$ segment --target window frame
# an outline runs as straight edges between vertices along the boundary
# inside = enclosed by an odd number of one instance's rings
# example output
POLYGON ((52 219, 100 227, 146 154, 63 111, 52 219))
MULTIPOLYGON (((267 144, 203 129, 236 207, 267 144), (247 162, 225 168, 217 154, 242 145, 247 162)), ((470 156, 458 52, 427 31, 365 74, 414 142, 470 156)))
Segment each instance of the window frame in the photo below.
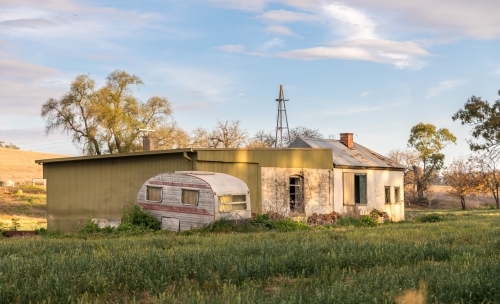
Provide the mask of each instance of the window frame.
POLYGON ((244 211, 248 210, 248 207, 247 198, 246 194, 232 194, 230 195, 223 195, 217 196, 218 204, 218 212, 221 213, 229 213, 233 211, 244 211), (223 201, 221 204, 221 197, 229 197, 227 196, 236 197, 244 197, 245 199, 244 201, 228 202, 224 203, 223 201), (221 207, 224 206, 232 206, 235 205, 244 205, 244 209, 234 209, 223 211, 221 211, 221 207))
POLYGON ((343 206, 355 206, 357 205, 366 206, 368 202, 368 190, 367 173, 343 172, 343 206), (361 191, 361 179, 358 178, 358 191, 356 191, 356 176, 364 176, 364 191, 361 191), (351 187, 353 188, 346 191, 346 187, 351 187), (350 181, 348 180, 350 175, 353 179, 350 181), (364 196, 360 195, 364 192, 364 196), (357 196, 359 199, 357 202, 357 196), (352 203, 350 202, 352 199, 352 203))
POLYGON ((190 206, 195 207, 199 205, 199 200, 200 202, 199 196, 200 198, 200 193, 199 189, 185 188, 181 188, 181 198, 180 203, 185 206, 190 206), (184 193, 185 191, 196 192, 197 194, 196 200, 196 204, 194 204, 184 203, 184 193))
POLYGON ((391 186, 384 186, 384 200, 385 204, 390 204, 392 203, 391 196, 391 186))
POLYGON ((163 199, 163 187, 158 186, 154 186, 146 185, 146 196, 145 194, 146 201, 152 202, 161 203, 163 199), (155 200, 149 199, 149 189, 159 189, 160 193, 160 197, 159 200, 155 200))
POLYGON ((395 203, 399 203, 401 200, 401 188, 399 187, 394 187, 394 201, 395 203), (397 193, 396 191, 397 189, 397 193))

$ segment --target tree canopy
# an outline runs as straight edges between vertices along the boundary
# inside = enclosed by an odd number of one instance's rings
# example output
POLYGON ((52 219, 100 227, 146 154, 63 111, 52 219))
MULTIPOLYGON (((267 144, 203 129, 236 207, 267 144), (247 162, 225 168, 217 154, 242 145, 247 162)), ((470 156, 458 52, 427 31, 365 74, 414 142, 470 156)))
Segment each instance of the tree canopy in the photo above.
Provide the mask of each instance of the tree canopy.
POLYGON ((410 132, 410 136, 408 142, 408 147, 414 149, 418 154, 421 165, 417 164, 413 165, 413 174, 417 190, 417 194, 420 201, 424 198, 424 192, 430 179, 443 167, 445 155, 441 152, 447 144, 456 143, 456 138, 447 128, 438 129, 432 124, 419 123, 412 128, 410 132))
POLYGON ((477 141, 468 140, 469 148, 474 151, 485 150, 492 148, 497 148, 500 144, 500 100, 495 101, 491 106, 488 101, 480 99, 482 97, 471 96, 461 109, 452 116, 453 121, 459 120, 462 125, 472 126, 471 136, 477 141))
POLYGON ((46 135, 58 129, 72 137, 74 144, 85 154, 90 155, 110 153, 119 153, 136 151, 141 149, 139 128, 154 128, 169 126, 172 112, 170 104, 165 97, 153 96, 146 103, 142 102, 133 95, 132 89, 143 84, 142 80, 137 76, 131 75, 124 71, 116 70, 108 75, 106 84, 101 88, 97 88, 94 80, 87 75, 77 76, 70 86, 70 90, 59 99, 52 98, 42 105, 41 115, 46 121, 46 135))

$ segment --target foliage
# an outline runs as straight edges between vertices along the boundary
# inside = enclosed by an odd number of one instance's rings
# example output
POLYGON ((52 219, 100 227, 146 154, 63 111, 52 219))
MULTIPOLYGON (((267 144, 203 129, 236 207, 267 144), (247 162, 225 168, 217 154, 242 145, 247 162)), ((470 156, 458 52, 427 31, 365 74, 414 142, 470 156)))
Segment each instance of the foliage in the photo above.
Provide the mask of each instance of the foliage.
POLYGON ((132 93, 132 88, 144 84, 138 76, 131 75, 124 71, 116 70, 108 75, 106 85, 97 89, 95 81, 87 75, 77 76, 70 86, 69 92, 59 99, 52 98, 42 105, 41 115, 46 121, 46 134, 59 130, 71 137, 75 145, 79 147, 84 154, 91 155, 96 155, 108 153, 120 153, 140 150, 141 145, 138 128, 164 128, 172 123, 167 120, 173 112, 167 99, 163 97, 153 96, 145 103, 138 100, 132 93))
POLYGON ((5 142, 4 141, 0 141, 0 148, 16 149, 20 149, 19 147, 11 143, 9 144, 5 144, 5 142))
POLYGON ((476 151, 484 151, 492 149, 497 149, 500 143, 500 100, 495 101, 491 106, 488 101, 480 99, 481 97, 472 96, 467 101, 462 108, 455 113, 452 117, 453 121, 459 120, 462 125, 472 126, 471 136, 479 142, 468 140, 469 145, 471 150, 476 151))
POLYGON ((80 232, 85 233, 96 233, 101 232, 101 227, 100 229, 99 224, 94 221, 93 221, 91 216, 90 215, 86 223, 86 225, 82 228, 81 228, 80 232))
POLYGON ((233 233, 193 234, 189 235, 160 233, 116 238, 107 238, 91 235, 85 240, 72 237, 64 238, 0 239, 0 303, 247 303, 393 303, 401 294, 417 288, 422 279, 428 284, 425 299, 428 303, 494 303, 500 300, 499 278, 500 220, 498 210, 478 212, 457 212, 448 220, 431 224, 407 223, 400 225, 383 225, 373 228, 295 231, 280 233, 270 230, 240 234, 233 233))
POLYGON ((255 135, 255 136, 248 141, 246 145, 247 148, 273 148, 275 145, 276 139, 272 133, 271 132, 267 133, 263 130, 259 130, 255 135))
POLYGON ((263 227, 274 230, 283 231, 303 230, 307 230, 311 228, 305 223, 300 221, 295 221, 289 218, 281 219, 272 219, 269 214, 256 214, 254 218, 252 219, 251 224, 252 224, 258 227, 263 227))
POLYGON ((415 222, 426 223, 431 223, 438 222, 442 221, 442 217, 438 214, 434 213, 430 213, 432 214, 429 214, 418 216, 414 219, 415 222))
POLYGON ((408 149, 395 149, 388 152, 387 157, 398 164, 404 167, 404 196, 406 201, 411 202, 415 201, 417 197, 417 191, 415 181, 414 171, 414 167, 419 165, 420 159, 418 152, 408 149))
POLYGON ((443 166, 445 155, 440 152, 448 143, 456 143, 456 138, 448 129, 444 128, 437 130, 435 126, 430 124, 419 123, 412 128, 408 142, 408 146, 416 151, 419 156, 419 164, 412 165, 414 181, 416 186, 418 199, 420 200, 424 199, 424 193, 426 190, 430 179, 440 171, 443 166))
POLYGON ((473 157, 466 158, 462 157, 456 159, 444 170, 443 175, 447 185, 451 187, 449 194, 460 199, 463 211, 466 207, 465 202, 466 197, 480 192, 484 187, 482 176, 480 171, 477 170, 475 160, 473 157))
POLYGON ((145 229, 154 230, 161 230, 161 222, 149 213, 144 211, 138 205, 134 204, 125 208, 120 227, 121 226, 133 226, 145 229))
POLYGON ((9 230, 15 231, 19 230, 20 226, 21 226, 19 222, 19 218, 12 218, 11 220, 12 224, 9 228, 9 230))
POLYGON ((498 150, 490 150, 483 153, 476 157, 475 156, 475 161, 478 167, 481 177, 484 190, 489 191, 493 196, 495 200, 496 209, 500 209, 500 156, 498 150))

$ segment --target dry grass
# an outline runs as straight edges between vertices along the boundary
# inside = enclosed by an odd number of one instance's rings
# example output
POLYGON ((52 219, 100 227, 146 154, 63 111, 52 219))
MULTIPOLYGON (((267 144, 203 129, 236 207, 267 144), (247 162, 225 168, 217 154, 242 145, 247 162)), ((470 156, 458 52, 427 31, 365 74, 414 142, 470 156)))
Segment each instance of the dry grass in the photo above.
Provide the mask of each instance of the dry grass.
POLYGON ((66 157, 67 156, 60 155, 36 152, 13 149, 0 148, 0 181, 9 180, 13 180, 16 182, 21 182, 30 181, 34 178, 42 178, 42 166, 35 163, 35 160, 66 157))
MULTIPOLYGON (((431 206, 432 209, 461 209, 461 206, 459 198, 452 196, 447 192, 452 188, 444 185, 432 185, 427 193, 427 198, 433 202, 431 206)), ((476 195, 466 198, 466 208, 469 209, 483 208, 495 205, 495 202, 491 194, 487 193, 476 195)), ((410 205, 409 208, 414 209, 429 208, 426 206, 410 205)))
MULTIPOLYGON (((17 194, 18 187, 0 187, 0 228, 4 228, 8 229, 13 226, 13 219, 17 219, 21 230, 31 230, 39 228, 46 227, 46 196, 44 190, 30 189, 24 189, 23 194, 17 194)), ((34 178, 43 178, 43 167, 35 163, 35 160, 65 157, 60 155, 2 148, 0 148, 0 181, 15 180, 16 184, 29 182, 34 178)))

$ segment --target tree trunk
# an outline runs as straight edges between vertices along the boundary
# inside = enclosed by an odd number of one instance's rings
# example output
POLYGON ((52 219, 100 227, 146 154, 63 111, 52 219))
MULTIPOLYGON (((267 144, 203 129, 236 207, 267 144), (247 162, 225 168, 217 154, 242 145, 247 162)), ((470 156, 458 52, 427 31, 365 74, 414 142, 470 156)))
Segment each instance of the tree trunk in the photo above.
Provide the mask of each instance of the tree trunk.
POLYGON ((462 209, 463 210, 467 209, 466 208, 465 203, 465 198, 466 197, 462 196, 460 198, 462 209))

